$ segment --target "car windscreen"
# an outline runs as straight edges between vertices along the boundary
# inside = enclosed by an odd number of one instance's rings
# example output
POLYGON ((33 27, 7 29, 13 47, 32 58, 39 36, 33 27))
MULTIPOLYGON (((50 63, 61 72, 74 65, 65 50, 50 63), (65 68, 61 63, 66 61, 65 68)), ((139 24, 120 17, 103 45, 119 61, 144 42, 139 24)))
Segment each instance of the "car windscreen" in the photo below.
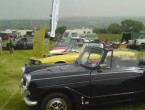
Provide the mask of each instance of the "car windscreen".
POLYGON ((85 49, 81 55, 81 57, 79 57, 78 62, 83 65, 86 66, 90 67, 94 67, 98 65, 99 64, 104 53, 104 50, 99 48, 85 48, 85 49))
POLYGON ((79 53, 81 50, 83 46, 83 44, 72 44, 63 52, 75 52, 79 53))

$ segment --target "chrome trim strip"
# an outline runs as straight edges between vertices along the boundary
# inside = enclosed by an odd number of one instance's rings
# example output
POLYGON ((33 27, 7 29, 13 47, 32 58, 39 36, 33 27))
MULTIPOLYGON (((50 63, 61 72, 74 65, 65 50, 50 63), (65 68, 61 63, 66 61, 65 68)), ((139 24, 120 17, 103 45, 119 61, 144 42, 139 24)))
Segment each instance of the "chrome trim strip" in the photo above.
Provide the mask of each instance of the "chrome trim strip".
POLYGON ((27 98, 29 97, 24 97, 24 102, 27 103, 25 104, 29 106, 33 106, 37 105, 37 101, 31 101, 27 98))
POLYGON ((125 95, 138 93, 145 92, 145 91, 139 91, 135 92, 129 92, 116 94, 106 95, 98 96, 92 97, 95 98, 99 98, 103 97, 114 96, 125 95))
POLYGON ((55 77, 47 78, 35 79, 30 80, 32 81, 41 80, 52 79, 65 78, 73 77, 84 76, 89 76, 91 74, 84 74, 82 75, 77 75, 65 76, 55 77))

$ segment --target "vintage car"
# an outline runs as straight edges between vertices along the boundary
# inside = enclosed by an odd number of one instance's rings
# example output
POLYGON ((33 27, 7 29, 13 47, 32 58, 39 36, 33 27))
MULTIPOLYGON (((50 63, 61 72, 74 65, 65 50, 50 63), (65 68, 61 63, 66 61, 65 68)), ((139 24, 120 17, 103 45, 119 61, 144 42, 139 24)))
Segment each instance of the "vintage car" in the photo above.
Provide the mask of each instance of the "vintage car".
POLYGON ((28 65, 32 65, 30 66, 35 65, 50 64, 57 64, 59 63, 72 64, 76 59, 79 55, 81 50, 84 48, 83 45, 85 46, 85 44, 81 43, 75 43, 77 44, 73 44, 69 46, 70 47, 63 52, 61 53, 50 54, 47 56, 43 58, 31 57, 29 60, 29 61, 28 65))
MULTIPOLYGON (((33 49, 33 43, 34 37, 23 37, 16 39, 14 42, 14 48, 15 50, 28 49, 33 49)), ((3 47, 4 50, 8 50, 7 44, 4 44, 3 47)), ((48 43, 48 39, 46 37, 44 40, 44 43, 48 43)))
MULTIPOLYGON (((64 51, 65 52, 60 53, 50 54, 47 56, 43 58, 33 57, 30 58, 28 64, 26 64, 32 66, 34 65, 38 65, 53 64, 63 63, 66 64, 70 64, 74 63, 74 62, 80 54, 80 52, 89 44, 87 43, 77 43, 70 45, 69 48, 64 51)), ((127 51, 125 50, 121 50, 117 51, 117 50, 113 53, 119 56, 120 55, 124 54, 128 54, 130 56, 134 57, 135 53, 133 52, 127 51)), ((92 43, 93 46, 93 44, 96 45, 98 47, 102 47, 102 44, 100 43, 92 43)))
POLYGON ((85 38, 75 37, 71 37, 73 38, 64 38, 60 40, 56 43, 54 47, 50 52, 51 54, 60 53, 64 52, 71 44, 78 43, 84 43, 89 42, 89 40, 85 38))
MULTIPOLYGON (((14 48, 15 50, 24 49, 32 49, 33 47, 33 37, 21 37, 23 38, 19 38, 14 41, 14 48)), ((8 50, 8 48, 6 44, 4 46, 3 44, 3 49, 6 50, 8 50)))
POLYGON ((138 60, 135 56, 134 52, 126 54, 116 54, 120 52, 118 51, 115 55, 113 50, 100 48, 90 44, 88 44, 78 58, 74 64, 68 64, 70 65, 63 64, 36 66, 32 66, 26 67, 23 71, 23 76, 21 82, 21 92, 25 95, 24 100, 27 105, 32 106, 36 106, 36 105, 40 106, 40 110, 72 110, 73 107, 78 106, 82 106, 106 103, 123 101, 136 100, 140 99, 145 97, 145 60, 138 60))

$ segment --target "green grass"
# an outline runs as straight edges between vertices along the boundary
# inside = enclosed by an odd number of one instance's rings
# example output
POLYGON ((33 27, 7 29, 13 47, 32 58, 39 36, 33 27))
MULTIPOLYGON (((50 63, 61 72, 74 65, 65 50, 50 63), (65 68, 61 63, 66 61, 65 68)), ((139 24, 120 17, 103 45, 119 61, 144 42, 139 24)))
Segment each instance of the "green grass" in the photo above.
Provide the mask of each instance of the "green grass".
MULTIPOLYGON (((14 54, 9 54, 9 51, 3 51, 2 55, 0 55, 0 110, 30 110, 30 107, 26 106, 23 100, 21 99, 23 98, 21 94, 20 93, 19 87, 21 78, 21 73, 22 73, 21 69, 28 60, 32 55, 32 50, 18 50, 20 51, 15 51, 14 54)), ((99 110, 140 110, 145 110, 145 102, 141 103, 134 103, 117 105, 107 106, 99 108, 100 109, 99 110)), ((92 110, 91 108, 88 110, 92 110)), ((93 110, 98 110, 96 109, 93 109, 93 110)))
POLYGON ((20 51, 15 51, 15 53, 13 54, 9 54, 9 51, 3 51, 2 55, 0 55, 0 110, 2 109, 3 110, 28 110, 27 105, 26 107, 23 101, 22 102, 22 97, 20 93, 19 88, 21 77, 21 67, 23 67, 26 62, 27 62, 29 57, 32 56, 32 51, 30 50, 22 50, 20 51))
POLYGON ((104 40, 104 41, 108 39, 110 41, 121 41, 122 37, 122 34, 98 34, 100 41, 103 40, 104 40))

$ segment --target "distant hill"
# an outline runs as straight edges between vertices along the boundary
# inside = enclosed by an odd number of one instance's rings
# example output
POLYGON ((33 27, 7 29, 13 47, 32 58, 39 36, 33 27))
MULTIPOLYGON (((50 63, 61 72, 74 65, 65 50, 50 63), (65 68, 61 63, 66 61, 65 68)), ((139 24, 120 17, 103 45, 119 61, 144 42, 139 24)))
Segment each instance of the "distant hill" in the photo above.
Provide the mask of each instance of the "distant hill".
POLYGON ((59 25, 64 25, 64 24, 69 27, 91 27, 95 28, 93 27, 100 28, 107 28, 108 26, 109 25, 113 23, 119 23, 123 20, 127 19, 131 19, 143 22, 144 26, 145 24, 145 17, 68 17, 66 18, 62 18, 59 20, 59 22, 60 20, 59 25))
MULTIPOLYGON (((144 26, 145 24, 145 17, 67 17, 63 18, 59 18, 58 26, 67 26, 67 28, 77 28, 86 27, 95 28, 93 27, 98 28, 107 28, 108 26, 109 25, 113 23, 119 23, 123 20, 127 19, 131 19, 143 22, 144 26)), ((32 23, 36 25, 37 27, 41 27, 43 25, 47 25, 47 28, 51 27, 50 26, 50 20, 0 20, 0 30, 11 29, 31 29, 32 27, 32 23)))

